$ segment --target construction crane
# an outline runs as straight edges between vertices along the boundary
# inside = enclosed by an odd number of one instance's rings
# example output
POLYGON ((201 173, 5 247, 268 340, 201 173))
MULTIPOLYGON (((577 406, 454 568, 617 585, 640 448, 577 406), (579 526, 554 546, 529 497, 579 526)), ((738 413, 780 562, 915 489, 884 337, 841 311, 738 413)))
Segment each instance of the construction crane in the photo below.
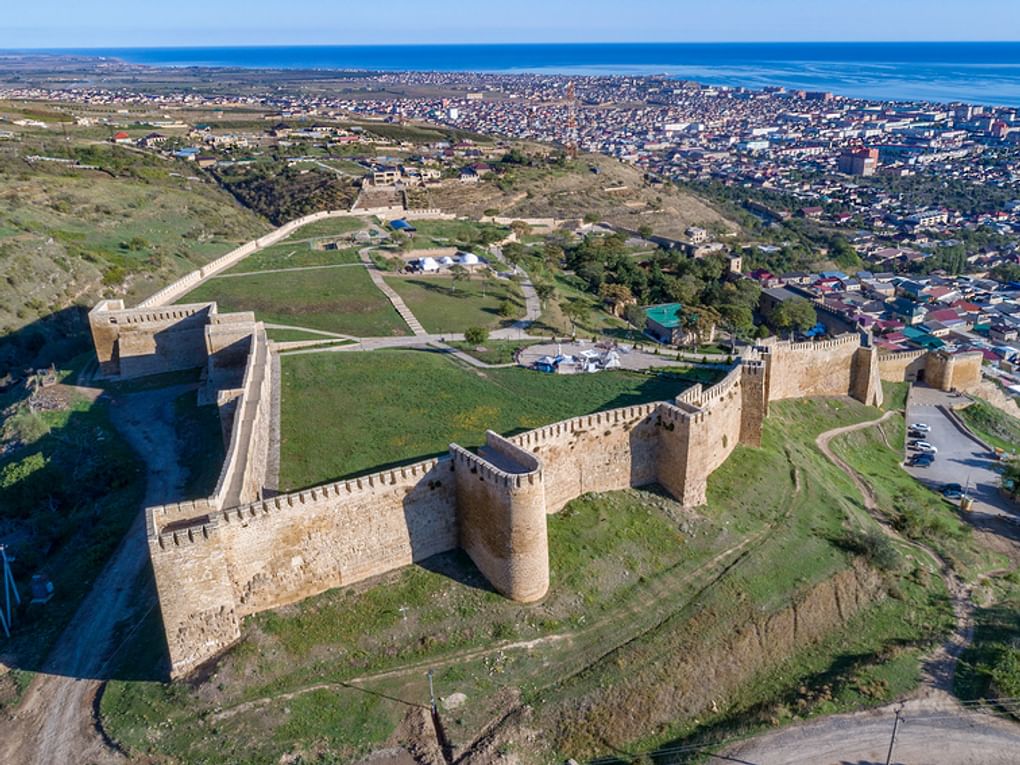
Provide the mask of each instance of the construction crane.
POLYGON ((569 81, 566 89, 567 107, 567 132, 566 149, 568 157, 572 159, 576 158, 578 153, 578 137, 576 113, 576 94, 574 81, 569 81))

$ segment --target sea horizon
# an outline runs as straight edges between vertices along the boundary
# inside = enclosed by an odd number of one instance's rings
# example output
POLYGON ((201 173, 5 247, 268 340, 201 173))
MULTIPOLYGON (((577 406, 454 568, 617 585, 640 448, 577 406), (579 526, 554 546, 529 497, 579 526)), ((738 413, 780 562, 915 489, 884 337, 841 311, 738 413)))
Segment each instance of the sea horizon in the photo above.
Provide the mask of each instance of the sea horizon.
POLYGON ((921 42, 756 42, 630 43, 440 43, 412 44, 170 46, 43 48, 0 51, 0 55, 48 55, 114 59, 132 64, 174 68, 217 68, 365 72, 463 72, 581 76, 664 76, 712 85, 758 89, 771 86, 826 91, 852 98, 888 101, 959 102, 1020 107, 1020 41, 925 41, 921 42))

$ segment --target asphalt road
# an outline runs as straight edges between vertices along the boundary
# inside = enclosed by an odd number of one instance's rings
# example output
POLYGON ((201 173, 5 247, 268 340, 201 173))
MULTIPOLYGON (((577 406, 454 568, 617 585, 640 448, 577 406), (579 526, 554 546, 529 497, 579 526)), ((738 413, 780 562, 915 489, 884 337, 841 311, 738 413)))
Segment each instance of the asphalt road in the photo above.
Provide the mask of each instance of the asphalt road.
MULTIPOLYGON (((947 700, 913 700, 904 706, 891 762, 897 765, 1016 765, 1020 760, 1020 727, 991 715, 964 711, 947 700)), ((886 762, 895 719, 895 708, 887 707, 873 711, 822 718, 761 736, 726 751, 714 760, 745 765, 880 765, 886 762)))
MULTIPOLYGON (((910 397, 907 413, 908 424, 925 423, 933 428, 924 438, 939 450, 934 461, 928 468, 907 466, 906 470, 921 482, 938 490, 944 483, 958 483, 968 489, 975 502, 973 509, 974 521, 980 520, 982 516, 997 517, 1007 516, 1017 518, 1017 513, 998 493, 999 475, 995 469, 998 465, 994 454, 955 423, 941 408, 960 404, 961 399, 933 389, 915 386, 910 397)), ((908 446, 907 456, 917 453, 908 446)))

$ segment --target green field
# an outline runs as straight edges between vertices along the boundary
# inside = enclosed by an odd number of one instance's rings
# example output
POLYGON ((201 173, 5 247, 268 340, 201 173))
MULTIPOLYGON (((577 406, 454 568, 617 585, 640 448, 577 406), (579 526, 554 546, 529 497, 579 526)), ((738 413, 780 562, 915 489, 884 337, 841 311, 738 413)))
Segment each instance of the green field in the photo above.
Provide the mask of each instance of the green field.
POLYGON ((181 298, 179 302, 217 301, 221 312, 252 310, 258 319, 267 322, 361 336, 406 335, 410 331, 388 300, 373 283, 366 270, 360 266, 263 274, 234 278, 211 279, 181 298))
POLYGON ((412 222, 417 231, 413 240, 413 249, 422 249, 447 246, 479 244, 485 241, 492 242, 504 239, 510 232, 509 228, 466 220, 416 220, 412 222))
MULTIPOLYGON (((0 519, 11 547, 12 569, 24 598, 30 576, 43 571, 51 577, 55 588, 54 598, 44 606, 30 606, 25 598, 10 638, 4 640, 5 662, 13 668, 39 670, 49 648, 65 627, 142 506, 145 488, 144 465, 114 426, 113 400, 108 394, 93 400, 72 393, 65 409, 33 412, 22 402, 10 402, 11 391, 0 399, 9 416, 2 421, 4 441, 20 441, 22 446, 0 458, 0 519)), ((5 702, 0 689, 0 707, 5 702)))
POLYGON ((358 354, 311 354, 282 357, 281 489, 296 489, 446 452, 451 441, 469 447, 482 444, 486 428, 502 433, 518 432, 585 413, 674 397, 686 386, 682 383, 622 372, 569 376, 546 375, 517 368, 478 370, 464 366, 437 352, 389 351, 358 354), (328 419, 330 428, 320 426, 328 419))
POLYGON ((468 354, 477 359, 487 364, 507 364, 514 363, 517 351, 535 344, 540 341, 493 340, 489 339, 479 347, 467 342, 450 342, 449 345, 468 354))
POLYGON ((524 315, 524 300, 518 285, 511 281, 491 278, 465 280, 455 284, 450 277, 434 276, 413 278, 389 277, 386 282, 394 288, 429 333, 461 333, 471 327, 496 328, 524 315), (506 319, 500 316, 500 307, 504 300, 509 300, 515 305, 515 312, 512 318, 506 319))
MULTIPOLYGON (((609 753, 607 740, 632 752, 677 740, 705 742, 799 717, 885 703, 917 684, 919 655, 951 622, 938 576, 903 556, 887 585, 896 596, 885 597, 820 641, 794 647, 792 636, 751 655, 730 649, 733 641, 847 566, 852 559, 841 542, 848 519, 859 516, 862 502, 849 481, 812 445, 818 430, 876 417, 875 410, 840 399, 776 403, 765 427, 763 449, 739 448, 709 482, 709 505, 692 513, 657 491, 633 490, 579 498, 549 520, 551 590, 541 603, 525 607, 489 592, 471 563, 458 552, 388 574, 378 586, 342 588, 245 621, 242 641, 217 663, 216 672, 188 685, 111 681, 100 710, 108 732, 131 750, 207 763, 271 763, 316 752, 332 761, 351 761, 386 744, 427 699, 426 668, 433 668, 440 699, 463 693, 467 703, 443 713, 443 723, 458 753, 481 730, 504 717, 502 741, 525 762, 554 762, 609 753), (743 667, 739 688, 713 682, 713 672, 736 663, 743 667), (534 739, 515 726, 514 710, 530 709, 523 727, 544 733, 534 739)), ((158 642, 158 619, 148 637, 158 642)))
POLYGON ((227 274, 254 273, 259 271, 345 264, 356 264, 360 262, 357 248, 352 247, 335 250, 324 250, 313 248, 313 242, 306 241, 292 242, 288 241, 260 250, 222 273, 227 274))

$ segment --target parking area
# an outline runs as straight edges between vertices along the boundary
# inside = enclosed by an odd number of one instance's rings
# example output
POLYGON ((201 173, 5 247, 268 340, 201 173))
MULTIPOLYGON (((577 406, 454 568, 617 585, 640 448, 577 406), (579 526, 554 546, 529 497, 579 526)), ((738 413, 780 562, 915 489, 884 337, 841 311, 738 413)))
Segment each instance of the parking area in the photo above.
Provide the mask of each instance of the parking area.
MULTIPOLYGON (((907 424, 925 423, 932 428, 923 438, 937 449, 937 455, 929 467, 907 465, 906 470, 922 483, 938 491, 945 483, 956 483, 968 488, 968 493, 974 500, 973 512, 975 522, 981 516, 1017 518, 1017 509, 998 493, 999 478, 996 456, 960 426, 944 411, 962 403, 961 399, 948 393, 918 385, 913 387, 908 401, 907 424)), ((907 458, 917 452, 908 445, 912 439, 908 438, 907 458)))

